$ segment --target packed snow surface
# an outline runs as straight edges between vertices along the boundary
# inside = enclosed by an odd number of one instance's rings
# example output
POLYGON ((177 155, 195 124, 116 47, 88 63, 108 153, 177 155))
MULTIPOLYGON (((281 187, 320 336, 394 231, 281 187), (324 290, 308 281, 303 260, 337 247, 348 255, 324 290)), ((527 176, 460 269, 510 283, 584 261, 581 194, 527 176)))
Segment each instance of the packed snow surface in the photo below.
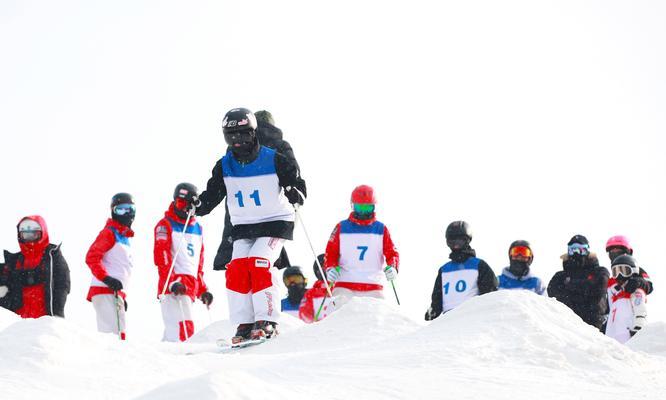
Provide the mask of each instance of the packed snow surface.
MULTIPOLYGON (((665 326, 661 323, 649 326, 624 346, 586 325, 567 308, 555 300, 520 291, 501 291, 475 298, 430 323, 415 321, 403 315, 398 307, 377 299, 354 299, 328 318, 318 324, 306 325, 291 317, 284 315, 279 336, 265 344, 225 354, 216 351, 215 339, 230 337, 234 327, 227 321, 218 321, 198 333, 187 344, 120 342, 116 337, 83 330, 66 320, 47 318, 14 322, 0 332, 2 347, 0 378, 4 399, 75 398, 118 399, 313 399, 391 398, 520 399, 604 399, 612 397, 659 398, 666 392, 665 326)), ((4 323, 9 319, 3 312, 0 322, 4 323)))

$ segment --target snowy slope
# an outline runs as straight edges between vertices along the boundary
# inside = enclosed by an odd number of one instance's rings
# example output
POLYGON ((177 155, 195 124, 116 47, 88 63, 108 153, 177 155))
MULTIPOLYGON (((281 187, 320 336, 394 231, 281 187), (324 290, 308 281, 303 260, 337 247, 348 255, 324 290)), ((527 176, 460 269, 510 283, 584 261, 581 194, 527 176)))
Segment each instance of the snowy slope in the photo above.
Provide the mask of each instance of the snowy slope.
MULTIPOLYGON (((580 398, 602 399, 612 395, 655 398, 666 391, 666 359, 644 347, 637 351, 607 338, 582 322, 564 306, 554 300, 523 292, 503 291, 475 298, 429 324, 412 320, 393 305, 375 299, 356 299, 319 324, 305 325, 287 318, 281 335, 267 344, 229 354, 216 353, 212 341, 220 334, 227 336, 233 329, 226 321, 217 322, 198 334, 188 344, 152 344, 133 341, 121 343, 113 336, 86 331, 67 321, 44 318, 33 321, 18 321, 0 332, 3 354, 0 370, 3 391, 12 399, 42 398, 185 399, 223 399, 388 398, 532 399, 537 395, 544 399, 580 398), (39 383, 28 388, 23 381, 40 375, 39 383)), ((663 325, 649 327, 632 341, 663 332, 663 325)))

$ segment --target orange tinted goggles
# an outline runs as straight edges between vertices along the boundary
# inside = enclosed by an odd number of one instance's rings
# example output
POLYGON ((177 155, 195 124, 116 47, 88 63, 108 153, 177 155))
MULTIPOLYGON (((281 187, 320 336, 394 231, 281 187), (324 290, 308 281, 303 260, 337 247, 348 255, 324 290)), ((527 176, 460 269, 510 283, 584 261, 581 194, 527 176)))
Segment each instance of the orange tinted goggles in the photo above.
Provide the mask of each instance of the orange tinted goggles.
POLYGON ((513 257, 521 256, 527 258, 532 257, 533 253, 529 247, 522 246, 519 246, 511 248, 510 252, 510 256, 513 257))
POLYGON ((305 282, 305 278, 299 275, 291 275, 283 279, 285 286, 289 286, 293 284, 304 284, 305 282))

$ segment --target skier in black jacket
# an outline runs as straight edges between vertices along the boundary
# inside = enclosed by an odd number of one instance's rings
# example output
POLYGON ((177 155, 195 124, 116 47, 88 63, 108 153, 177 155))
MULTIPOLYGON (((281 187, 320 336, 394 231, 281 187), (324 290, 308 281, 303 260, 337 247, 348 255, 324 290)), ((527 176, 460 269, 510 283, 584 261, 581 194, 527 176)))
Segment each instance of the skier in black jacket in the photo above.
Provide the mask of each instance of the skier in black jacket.
MULTIPOLYGON (((267 111, 264 110, 254 113, 257 121, 256 133, 259 144, 275 150, 290 160, 298 167, 293 150, 288 142, 283 139, 283 134, 281 130, 275 126, 274 120, 272 114, 267 111)), ((227 206, 225 205, 225 218, 222 239, 217 251, 213 264, 214 270, 225 270, 227 265, 232 260, 233 241, 231 238, 231 231, 232 227, 227 206)), ((279 269, 291 267, 291 265, 285 248, 283 247, 279 258, 275 263, 275 267, 279 269)))
POLYGON ((570 308, 585 322, 602 330, 608 312, 607 295, 607 286, 609 275, 607 268, 599 266, 597 255, 590 252, 588 239, 581 235, 574 235, 568 243, 568 253, 562 256, 563 262, 563 270, 556 273, 552 278, 548 286, 548 295, 555 298, 570 308))
POLYGON ((447 245, 452 251, 448 257, 452 260, 439 268, 431 298, 431 305, 425 315, 425 319, 429 321, 456 307, 469 298, 498 290, 498 281, 496 275, 486 262, 476 257, 475 251, 470 245, 472 235, 469 225, 464 221, 454 221, 447 227, 446 234, 447 245))
POLYGON ((296 204, 303 204, 306 193, 305 181, 301 178, 298 165, 284 155, 259 144, 256 133, 257 123, 255 116, 250 110, 238 108, 228 111, 222 123, 225 140, 228 145, 227 153, 216 163, 206 189, 193 203, 196 207, 196 215, 201 216, 207 215, 225 198, 232 226, 230 235, 233 240, 232 261, 227 265, 226 280, 230 319, 239 326, 231 343, 238 343, 245 340, 268 338, 276 334, 279 315, 278 290, 273 284, 270 269, 278 258, 285 241, 293 238, 296 204))

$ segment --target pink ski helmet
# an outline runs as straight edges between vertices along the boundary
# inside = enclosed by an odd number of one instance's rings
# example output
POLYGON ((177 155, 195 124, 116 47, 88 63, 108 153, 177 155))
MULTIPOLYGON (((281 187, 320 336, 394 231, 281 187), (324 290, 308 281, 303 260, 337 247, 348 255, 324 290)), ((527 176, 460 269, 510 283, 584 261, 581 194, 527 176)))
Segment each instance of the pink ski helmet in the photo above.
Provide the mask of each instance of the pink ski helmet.
POLYGON ((631 246, 627 237, 622 235, 616 235, 609 238, 606 244, 606 249, 607 253, 612 247, 623 247, 627 249, 629 254, 633 254, 633 250, 631 246))

